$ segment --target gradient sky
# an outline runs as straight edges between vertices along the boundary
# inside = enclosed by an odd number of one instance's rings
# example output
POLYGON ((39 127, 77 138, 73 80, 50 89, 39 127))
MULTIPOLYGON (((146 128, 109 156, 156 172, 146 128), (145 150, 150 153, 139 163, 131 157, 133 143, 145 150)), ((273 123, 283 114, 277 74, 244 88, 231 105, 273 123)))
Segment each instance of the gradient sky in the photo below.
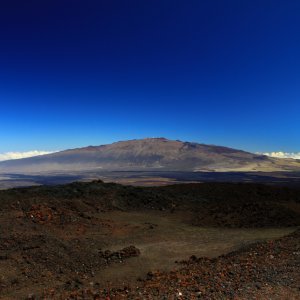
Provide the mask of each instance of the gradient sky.
POLYGON ((57 0, 0 1, 0 152, 38 150, 54 150, 107 143, 114 141, 146 137, 162 137, 223 145, 251 151, 280 151, 295 152, 300 150, 300 1, 281 0, 237 1, 192 0, 186 1, 152 0, 120 1, 106 0, 57 0))

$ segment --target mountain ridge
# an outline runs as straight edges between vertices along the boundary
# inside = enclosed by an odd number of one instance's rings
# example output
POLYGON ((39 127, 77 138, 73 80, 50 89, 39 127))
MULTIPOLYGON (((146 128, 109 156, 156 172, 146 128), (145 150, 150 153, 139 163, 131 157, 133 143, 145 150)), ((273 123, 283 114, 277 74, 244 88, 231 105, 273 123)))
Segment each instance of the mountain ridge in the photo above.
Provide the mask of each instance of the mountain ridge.
POLYGON ((182 171, 207 171, 211 172, 238 171, 300 171, 300 162, 296 161, 274 158, 228 147, 176 140, 170 140, 162 137, 156 138, 135 139, 126 141, 120 141, 109 144, 96 146, 90 146, 65 150, 45 155, 15 160, 11 160, 0 162, 0 172, 38 172, 61 171, 80 171, 97 169, 106 170, 124 170, 128 171, 132 170, 137 171, 153 170, 182 171))

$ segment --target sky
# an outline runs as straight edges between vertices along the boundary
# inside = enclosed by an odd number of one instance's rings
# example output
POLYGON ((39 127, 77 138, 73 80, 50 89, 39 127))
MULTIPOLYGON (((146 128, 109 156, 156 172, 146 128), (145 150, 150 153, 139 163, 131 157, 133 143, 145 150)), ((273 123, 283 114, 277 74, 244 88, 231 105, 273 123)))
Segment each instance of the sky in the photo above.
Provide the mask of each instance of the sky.
POLYGON ((39 151, 54 151, 90 145, 99 145, 121 140, 149 137, 160 137, 220 145, 256 152, 300 153, 300 17, 300 0, 211 1, 193 0, 186 1, 166 0, 120 1, 96 0, 37 0, 17 1, 11 0, 0 2, 0 154, 39 151))

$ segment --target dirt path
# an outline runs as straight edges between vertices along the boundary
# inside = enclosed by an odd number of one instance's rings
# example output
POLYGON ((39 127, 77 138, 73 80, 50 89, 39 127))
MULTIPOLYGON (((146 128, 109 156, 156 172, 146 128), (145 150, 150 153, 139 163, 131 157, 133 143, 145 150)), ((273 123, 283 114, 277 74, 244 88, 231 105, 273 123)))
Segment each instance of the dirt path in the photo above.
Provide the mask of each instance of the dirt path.
POLYGON ((185 212, 184 214, 180 213, 172 214, 161 212, 147 211, 149 212, 119 212, 105 213, 105 218, 112 220, 118 224, 118 229, 112 231, 108 247, 109 249, 114 250, 120 249, 131 244, 135 245, 142 252, 139 257, 132 258, 121 263, 113 264, 96 274, 94 279, 105 284, 112 281, 115 286, 129 281, 135 283, 137 278, 145 278, 147 272, 157 270, 168 271, 178 267, 175 261, 179 261, 187 258, 193 255, 200 257, 206 256, 212 258, 239 248, 243 245, 258 241, 276 238, 283 236, 295 230, 295 228, 243 229, 207 228, 198 227, 190 225, 186 222, 190 216, 185 212))

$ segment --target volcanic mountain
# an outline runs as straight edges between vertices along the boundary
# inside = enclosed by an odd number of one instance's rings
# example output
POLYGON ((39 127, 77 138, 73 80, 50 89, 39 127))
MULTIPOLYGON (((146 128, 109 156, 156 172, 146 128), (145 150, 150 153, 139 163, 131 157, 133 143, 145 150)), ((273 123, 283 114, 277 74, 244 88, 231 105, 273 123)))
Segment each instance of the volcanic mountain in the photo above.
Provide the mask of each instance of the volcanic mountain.
POLYGON ((163 138, 147 138, 136 140, 122 141, 106 145, 96 146, 91 146, 82 148, 72 149, 45 155, 22 159, 5 161, 0 163, 0 173, 11 172, 30 173, 30 172, 71 171, 105 170, 109 171, 151 171, 155 170, 166 171, 210 171, 214 172, 233 171, 300 171, 300 161, 291 159, 279 159, 251 153, 226 147, 188 142, 184 142, 177 140, 170 140, 163 138))

